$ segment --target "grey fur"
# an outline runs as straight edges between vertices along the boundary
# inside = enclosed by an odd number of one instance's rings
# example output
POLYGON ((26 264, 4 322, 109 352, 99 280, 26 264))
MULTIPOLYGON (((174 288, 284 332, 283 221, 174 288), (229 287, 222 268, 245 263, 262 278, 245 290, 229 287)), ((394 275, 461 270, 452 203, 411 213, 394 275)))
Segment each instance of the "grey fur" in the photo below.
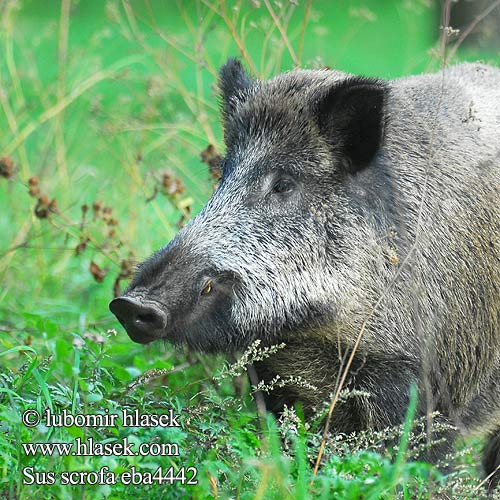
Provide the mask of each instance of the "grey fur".
MULTIPOLYGON (((352 172, 343 153, 347 139, 326 136, 318 117, 328 91, 355 78, 338 71, 293 70, 268 81, 253 81, 234 60, 220 71, 227 154, 221 186, 199 215, 166 247, 141 268, 127 295, 169 308, 169 319, 176 309, 185 311, 182 331, 158 333, 175 342, 186 342, 195 349, 228 351, 243 349, 258 337, 268 344, 284 341, 287 347, 256 367, 261 378, 300 376, 319 388, 318 392, 291 385, 269 397, 269 408, 279 411, 283 404, 300 400, 308 414, 335 391, 339 373, 365 320, 369 319, 345 387, 367 391, 371 396, 345 399, 335 410, 331 430, 345 432, 369 428, 378 429, 401 422, 405 415, 411 383, 419 385, 421 414, 434 409, 463 431, 489 433, 498 439, 500 423, 500 70, 480 64, 464 64, 436 73, 382 82, 363 80, 358 85, 374 86, 383 90, 383 138, 369 164, 352 172), (216 276, 221 272, 230 276, 230 288, 222 288, 229 308, 226 315, 212 302, 197 316, 197 290, 202 275, 216 276), (278 170, 296 181, 294 194, 285 199, 269 194, 278 170), (383 297, 372 316, 369 311, 383 297), (210 320, 208 330, 199 325, 210 320)), ((343 111, 334 102, 332 131, 342 120, 343 111)), ((485 463, 498 465, 498 443, 491 452, 485 463)))

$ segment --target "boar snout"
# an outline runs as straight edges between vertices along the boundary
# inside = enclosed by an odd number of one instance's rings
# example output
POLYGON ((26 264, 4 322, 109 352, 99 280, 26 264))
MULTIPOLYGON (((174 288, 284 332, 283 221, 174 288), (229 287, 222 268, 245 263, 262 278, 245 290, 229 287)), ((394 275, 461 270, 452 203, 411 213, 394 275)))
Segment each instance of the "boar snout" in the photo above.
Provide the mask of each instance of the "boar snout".
MULTIPOLYGON (((227 325, 230 320, 231 308, 235 295, 235 291, 241 280, 231 271, 221 269, 220 262, 194 252, 190 246, 184 243, 182 250, 176 243, 154 255, 139 267, 130 286, 121 296, 111 301, 109 308, 125 329, 133 341, 144 344, 163 339, 175 344, 189 344, 193 349, 204 350, 221 350, 229 344, 228 339, 219 334, 223 325, 227 325)), ((219 251, 219 260, 223 252, 219 251)))
POLYGON ((123 326, 132 340, 138 343, 148 343, 162 337, 164 331, 167 325, 167 314, 158 308, 149 304, 145 306, 139 299, 123 296, 115 299, 110 303, 109 307, 111 311, 117 318, 123 326))

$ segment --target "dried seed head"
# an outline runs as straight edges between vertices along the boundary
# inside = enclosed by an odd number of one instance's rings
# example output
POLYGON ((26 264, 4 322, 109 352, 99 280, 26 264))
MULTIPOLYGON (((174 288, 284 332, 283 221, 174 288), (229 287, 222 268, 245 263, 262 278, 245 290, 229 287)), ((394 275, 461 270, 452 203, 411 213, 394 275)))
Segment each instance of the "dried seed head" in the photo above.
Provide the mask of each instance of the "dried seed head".
POLYGON ((100 334, 96 333, 88 332, 83 333, 83 337, 85 340, 89 340, 94 343, 103 344, 106 340, 104 336, 100 334))
POLYGON ((38 197, 40 193, 40 190, 38 185, 34 185, 29 187, 29 195, 33 197, 38 197))
POLYGON ((72 344, 76 349, 81 350, 85 344, 85 342, 79 337, 75 337, 73 340, 72 344))
POLYGON ((109 270, 110 269, 102 269, 93 261, 91 261, 90 266, 90 272, 94 278, 99 283, 103 281, 107 274, 109 270))
POLYGON ((48 207, 49 211, 54 213, 57 212, 57 203, 56 199, 52 199, 48 205, 48 207))
POLYGON ((44 219, 48 217, 49 213, 48 207, 47 204, 41 202, 41 198, 40 198, 34 210, 35 215, 37 218, 44 219))
POLYGON ((174 177, 170 170, 162 174, 161 186, 162 192, 168 196, 180 195, 185 192, 185 188, 182 179, 178 177, 174 177))
POLYGON ((34 176, 28 180, 29 192, 30 196, 34 197, 38 197, 40 193, 39 182, 39 181, 38 177, 34 176))
POLYGON ((165 172, 162 177, 162 187, 168 190, 172 181, 173 176, 172 175, 170 172, 165 172))
POLYGON ((94 201, 92 205, 92 210, 93 208, 94 215, 97 215, 101 209, 102 208, 102 204, 98 201, 94 201))
POLYGON ((121 279, 130 277, 133 273, 134 267, 134 261, 131 257, 127 259, 123 259, 121 262, 120 267, 120 275, 119 275, 121 279))
POLYGON ((213 145, 209 144, 201 153, 200 155, 202 162, 207 164, 209 168, 210 173, 215 180, 219 180, 221 177, 221 173, 220 169, 222 157, 218 153, 213 145))
POLYGON ((167 189, 167 194, 172 196, 175 195, 180 195, 184 193, 185 189, 184 185, 182 181, 179 177, 176 177, 171 184, 168 190, 167 189))
POLYGON ((14 174, 14 163, 11 158, 10 158, 6 156, 1 158, 0 159, 0 176, 7 178, 11 178, 14 174))
POLYGON ((84 252, 87 247, 88 241, 89 241, 87 237, 86 239, 82 240, 75 248, 75 253, 77 256, 84 252))

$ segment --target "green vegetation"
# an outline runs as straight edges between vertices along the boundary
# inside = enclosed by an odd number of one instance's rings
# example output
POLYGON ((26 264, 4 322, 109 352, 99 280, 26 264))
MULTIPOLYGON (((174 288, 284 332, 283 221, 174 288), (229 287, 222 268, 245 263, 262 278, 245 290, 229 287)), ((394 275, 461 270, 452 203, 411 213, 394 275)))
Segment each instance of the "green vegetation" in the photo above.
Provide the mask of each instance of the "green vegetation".
MULTIPOLYGON (((115 1, 67 0, 45 2, 5 0, 0 4, 0 377, 0 498, 18 499, 233 498, 244 499, 356 499, 429 498, 439 490, 450 498, 479 498, 483 494, 476 468, 478 442, 457 449, 457 470, 445 477, 427 464, 412 461, 405 447, 406 440, 424 440, 410 410, 399 448, 383 450, 380 445, 389 439, 399 443, 400 428, 377 434, 328 438, 318 474, 313 473, 322 438, 320 420, 304 425, 299 408, 287 412, 279 421, 258 413, 242 364, 228 368, 226 359, 174 350, 168 345, 140 346, 132 343, 108 311, 108 301, 126 284, 134 265, 170 239, 187 218, 200 209, 211 194, 216 181, 200 158, 223 152, 216 88, 217 68, 231 55, 238 55, 252 72, 264 78, 299 64, 306 67, 328 66, 356 73, 389 78, 441 67, 444 53, 439 37, 439 10, 430 0, 282 1, 261 0, 228 2, 213 0, 115 1), (123 410, 152 414, 173 412, 180 416, 181 427, 126 427, 120 424, 100 427, 24 425, 21 418, 26 409, 46 410, 58 413, 65 409, 74 414, 122 414, 123 410), (179 456, 58 456, 28 455, 21 443, 70 443, 91 438, 97 443, 162 443, 179 445, 179 456), (39 473, 110 470, 118 475, 132 469, 153 473, 162 466, 164 475, 153 484, 76 485, 32 484, 25 470, 39 473), (182 484, 182 467, 197 466, 197 485, 182 484)), ((481 53, 482 59, 498 58, 498 54, 481 53)), ((51 478, 38 476, 37 484, 51 478)))

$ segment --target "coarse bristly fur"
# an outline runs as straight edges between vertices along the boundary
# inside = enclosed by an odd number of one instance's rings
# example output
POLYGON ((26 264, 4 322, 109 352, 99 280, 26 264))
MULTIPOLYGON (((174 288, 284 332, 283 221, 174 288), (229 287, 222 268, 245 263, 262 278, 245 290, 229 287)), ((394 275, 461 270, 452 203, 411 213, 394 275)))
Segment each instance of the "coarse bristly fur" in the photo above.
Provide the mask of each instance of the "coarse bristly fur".
MULTIPOLYGON (((161 337, 199 350, 231 352, 244 349, 257 339, 268 345, 285 342, 287 346, 256 366, 260 379, 300 377, 319 389, 290 385, 270 393, 267 403, 273 412, 300 400, 308 416, 335 392, 340 373, 365 321, 366 327, 344 387, 359 391, 362 396, 344 399, 336 406, 331 424, 332 433, 398 425, 404 418, 412 383, 419 387, 419 414, 436 411, 463 432, 481 432, 490 436, 484 455, 485 474, 491 474, 500 464, 500 70, 481 64, 462 64, 439 72, 387 81, 363 78, 331 70, 294 70, 267 81, 253 80, 233 58, 219 72, 226 150, 220 187, 200 213, 167 245, 142 265, 125 296, 110 305, 133 339, 144 343, 161 337)), ((498 474, 489 482, 492 488, 498 483, 498 474)))

